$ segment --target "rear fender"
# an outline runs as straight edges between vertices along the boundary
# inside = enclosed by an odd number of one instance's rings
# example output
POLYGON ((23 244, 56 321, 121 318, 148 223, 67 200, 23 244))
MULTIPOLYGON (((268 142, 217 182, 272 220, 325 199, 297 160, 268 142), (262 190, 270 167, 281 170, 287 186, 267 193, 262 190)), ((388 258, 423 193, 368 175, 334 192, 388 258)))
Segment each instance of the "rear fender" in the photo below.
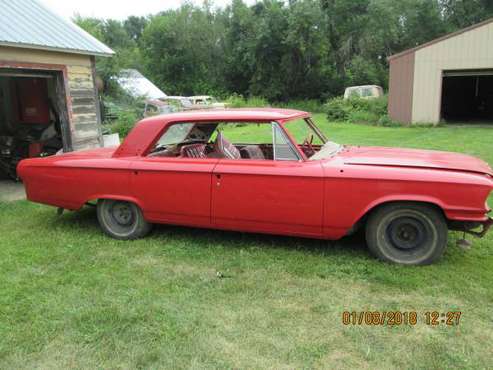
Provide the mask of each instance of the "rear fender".
POLYGON ((118 195, 106 194, 97 194, 92 196, 91 196, 86 199, 85 203, 88 203, 92 201, 96 201, 106 199, 111 200, 115 200, 124 201, 136 204, 142 211, 143 209, 141 202, 136 198, 127 196, 118 195))

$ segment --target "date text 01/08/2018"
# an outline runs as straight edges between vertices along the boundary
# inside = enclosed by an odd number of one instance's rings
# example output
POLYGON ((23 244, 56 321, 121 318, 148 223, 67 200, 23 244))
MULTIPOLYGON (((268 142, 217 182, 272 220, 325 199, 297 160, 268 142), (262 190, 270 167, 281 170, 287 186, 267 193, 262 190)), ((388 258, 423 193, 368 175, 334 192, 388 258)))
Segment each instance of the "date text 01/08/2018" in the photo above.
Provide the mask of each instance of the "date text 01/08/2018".
POLYGON ((406 325, 414 326, 421 322, 427 325, 434 326, 444 325, 449 326, 459 326, 462 313, 461 311, 449 311, 445 312, 435 311, 428 311, 421 314, 415 311, 408 311, 404 312, 398 311, 344 311, 342 314, 342 324, 347 325, 387 326, 406 325))

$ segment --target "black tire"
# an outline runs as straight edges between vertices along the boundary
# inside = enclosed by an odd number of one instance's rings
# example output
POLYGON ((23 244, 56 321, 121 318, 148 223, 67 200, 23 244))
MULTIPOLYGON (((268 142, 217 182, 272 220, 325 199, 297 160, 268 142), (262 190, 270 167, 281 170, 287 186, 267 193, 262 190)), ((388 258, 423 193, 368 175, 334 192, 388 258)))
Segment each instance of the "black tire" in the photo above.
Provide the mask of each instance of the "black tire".
POLYGON ((152 230, 152 224, 148 223, 144 218, 141 209, 133 203, 124 201, 103 199, 98 201, 97 210, 98 221, 101 227, 106 234, 116 239, 123 240, 132 240, 144 237, 152 230))
POLYGON ((441 258, 447 246, 448 234, 448 227, 443 215, 439 210, 432 206, 412 203, 393 203, 378 208, 370 215, 366 228, 366 239, 370 252, 381 260, 393 263, 408 265, 426 265, 431 264, 441 258))

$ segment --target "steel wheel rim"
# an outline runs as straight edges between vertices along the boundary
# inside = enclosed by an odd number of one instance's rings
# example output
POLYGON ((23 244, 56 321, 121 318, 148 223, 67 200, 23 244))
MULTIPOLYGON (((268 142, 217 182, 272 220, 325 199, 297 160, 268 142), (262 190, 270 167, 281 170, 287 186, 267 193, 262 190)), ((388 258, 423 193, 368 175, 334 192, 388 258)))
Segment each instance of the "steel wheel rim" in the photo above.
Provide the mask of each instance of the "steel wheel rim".
POLYGON ((118 225, 126 227, 131 226, 134 222, 135 218, 134 213, 129 204, 125 202, 115 202, 110 209, 109 213, 113 221, 117 223, 118 225))
POLYGON ((414 217, 404 216, 391 221, 387 227, 386 234, 388 240, 393 247, 403 251, 412 251, 418 249, 423 246, 426 242, 427 229, 422 221, 414 217))

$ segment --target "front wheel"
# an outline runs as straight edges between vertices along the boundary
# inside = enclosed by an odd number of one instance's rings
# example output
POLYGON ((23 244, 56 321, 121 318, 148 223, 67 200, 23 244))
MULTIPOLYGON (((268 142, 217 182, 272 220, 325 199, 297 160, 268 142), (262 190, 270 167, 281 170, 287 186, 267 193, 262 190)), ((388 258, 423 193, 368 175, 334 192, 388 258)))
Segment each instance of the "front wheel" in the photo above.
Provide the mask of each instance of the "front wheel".
POLYGON ((369 249, 377 258, 389 262, 408 265, 428 265, 440 259, 447 247, 448 230, 446 222, 442 213, 434 207, 421 204, 396 203, 383 206, 370 215, 366 229, 366 238, 369 249))
POLYGON ((114 238, 122 240, 131 240, 143 237, 149 233, 152 227, 153 226, 144 219, 142 212, 138 206, 130 202, 104 199, 99 201, 97 207, 97 213, 99 224, 105 233, 114 238))

